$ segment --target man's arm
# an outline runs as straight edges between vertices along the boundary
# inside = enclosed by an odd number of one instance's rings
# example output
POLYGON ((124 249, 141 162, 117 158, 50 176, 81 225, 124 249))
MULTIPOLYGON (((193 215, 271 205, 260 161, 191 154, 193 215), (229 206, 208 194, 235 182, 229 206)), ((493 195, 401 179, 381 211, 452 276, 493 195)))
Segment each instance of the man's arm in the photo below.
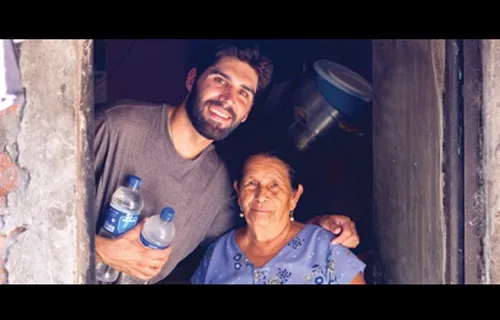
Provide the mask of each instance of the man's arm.
POLYGON ((111 126, 107 117, 104 109, 100 109, 96 111, 95 120, 94 147, 94 166, 95 192, 94 221, 96 225, 96 233, 99 229, 101 224, 100 217, 102 211, 106 204, 107 193, 109 194, 108 189, 113 188, 105 175, 105 165, 107 161, 110 146, 111 126))
POLYGON ((104 195, 104 191, 99 189, 102 184, 101 181, 103 173, 104 164, 107 158, 109 143, 109 135, 110 137, 108 121, 105 113, 103 105, 96 105, 95 125, 94 144, 94 165, 95 187, 96 196, 95 197, 95 216, 94 220, 96 227, 95 245, 96 257, 96 261, 106 263, 105 253, 103 252, 109 245, 109 239, 102 237, 97 234, 99 227, 99 217, 103 207, 104 195))
POLYGON ((322 215, 316 216, 308 220, 306 223, 310 224, 314 224, 319 226, 333 233, 338 236, 331 242, 334 244, 341 244, 349 248, 356 248, 359 244, 360 240, 356 228, 355 224, 348 216, 331 214, 329 215, 322 215))
POLYGON ((148 219, 145 219, 136 226, 127 232, 118 237, 113 239, 109 239, 96 235, 96 259, 113 268, 142 280, 147 280, 159 274, 170 255, 172 247, 162 250, 149 248, 145 246, 140 242, 139 235, 144 223, 148 219))

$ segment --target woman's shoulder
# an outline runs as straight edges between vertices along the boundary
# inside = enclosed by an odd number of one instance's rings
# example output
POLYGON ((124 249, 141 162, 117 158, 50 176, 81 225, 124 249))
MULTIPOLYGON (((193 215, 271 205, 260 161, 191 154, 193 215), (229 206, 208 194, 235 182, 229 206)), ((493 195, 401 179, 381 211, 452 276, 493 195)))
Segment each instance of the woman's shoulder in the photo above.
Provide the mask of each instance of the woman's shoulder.
POLYGON ((336 237, 333 233, 328 230, 323 228, 323 227, 313 224, 305 224, 301 233, 305 236, 311 240, 316 241, 322 242, 329 243, 336 237))
POLYGON ((331 249, 331 242, 335 236, 331 232, 319 226, 312 224, 304 224, 301 229, 291 240, 288 245, 289 246, 296 250, 302 250, 314 252, 322 252, 326 255, 331 249))
POLYGON ((207 247, 208 250, 212 251, 217 247, 228 248, 229 246, 233 241, 235 234, 236 229, 231 229, 213 240, 207 247))

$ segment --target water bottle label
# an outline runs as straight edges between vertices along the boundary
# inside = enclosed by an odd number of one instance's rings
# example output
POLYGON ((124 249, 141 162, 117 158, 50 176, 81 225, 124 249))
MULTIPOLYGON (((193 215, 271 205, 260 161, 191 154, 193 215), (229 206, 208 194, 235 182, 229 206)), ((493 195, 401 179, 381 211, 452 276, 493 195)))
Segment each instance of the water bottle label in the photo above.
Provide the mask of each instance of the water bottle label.
POLYGON ((168 248, 169 246, 170 245, 164 246, 158 246, 151 243, 145 238, 143 236, 141 232, 140 237, 141 243, 146 246, 151 248, 156 249, 163 250, 168 248))
POLYGON ((128 213, 120 211, 110 205, 108 211, 108 215, 103 227, 109 232, 116 236, 117 236, 129 230, 134 227, 137 223, 139 218, 139 213, 128 213))

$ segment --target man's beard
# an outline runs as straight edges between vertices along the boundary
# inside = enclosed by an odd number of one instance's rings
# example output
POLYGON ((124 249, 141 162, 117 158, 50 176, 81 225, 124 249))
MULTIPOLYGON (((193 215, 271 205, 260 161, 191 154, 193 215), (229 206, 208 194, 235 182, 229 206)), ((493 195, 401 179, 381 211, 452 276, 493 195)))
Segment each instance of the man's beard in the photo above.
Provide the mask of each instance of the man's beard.
POLYGON ((225 139, 239 124, 239 123, 235 121, 236 115, 232 108, 225 108, 224 103, 217 100, 210 100, 202 101, 198 94, 195 85, 186 102, 186 110, 191 122, 198 133, 207 139, 217 141, 225 139), (223 108, 230 114, 233 124, 225 128, 221 127, 221 124, 216 121, 205 116, 203 111, 210 105, 217 106, 223 108))

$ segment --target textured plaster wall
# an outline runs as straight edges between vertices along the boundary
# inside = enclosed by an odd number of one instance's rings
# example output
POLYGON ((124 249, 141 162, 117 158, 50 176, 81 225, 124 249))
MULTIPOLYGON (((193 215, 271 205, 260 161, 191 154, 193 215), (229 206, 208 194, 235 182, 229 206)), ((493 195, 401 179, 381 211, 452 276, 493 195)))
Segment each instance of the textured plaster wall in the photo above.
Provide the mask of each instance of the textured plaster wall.
POLYGON ((13 106, 0 114, 0 252, 2 256, 0 263, 0 283, 53 284, 86 283, 92 279, 90 271, 93 242, 89 235, 94 227, 86 220, 89 195, 94 194, 90 180, 92 159, 90 155, 91 138, 88 134, 92 129, 92 40, 26 40, 20 46, 20 63, 23 85, 26 90, 26 104, 22 106, 13 106))

